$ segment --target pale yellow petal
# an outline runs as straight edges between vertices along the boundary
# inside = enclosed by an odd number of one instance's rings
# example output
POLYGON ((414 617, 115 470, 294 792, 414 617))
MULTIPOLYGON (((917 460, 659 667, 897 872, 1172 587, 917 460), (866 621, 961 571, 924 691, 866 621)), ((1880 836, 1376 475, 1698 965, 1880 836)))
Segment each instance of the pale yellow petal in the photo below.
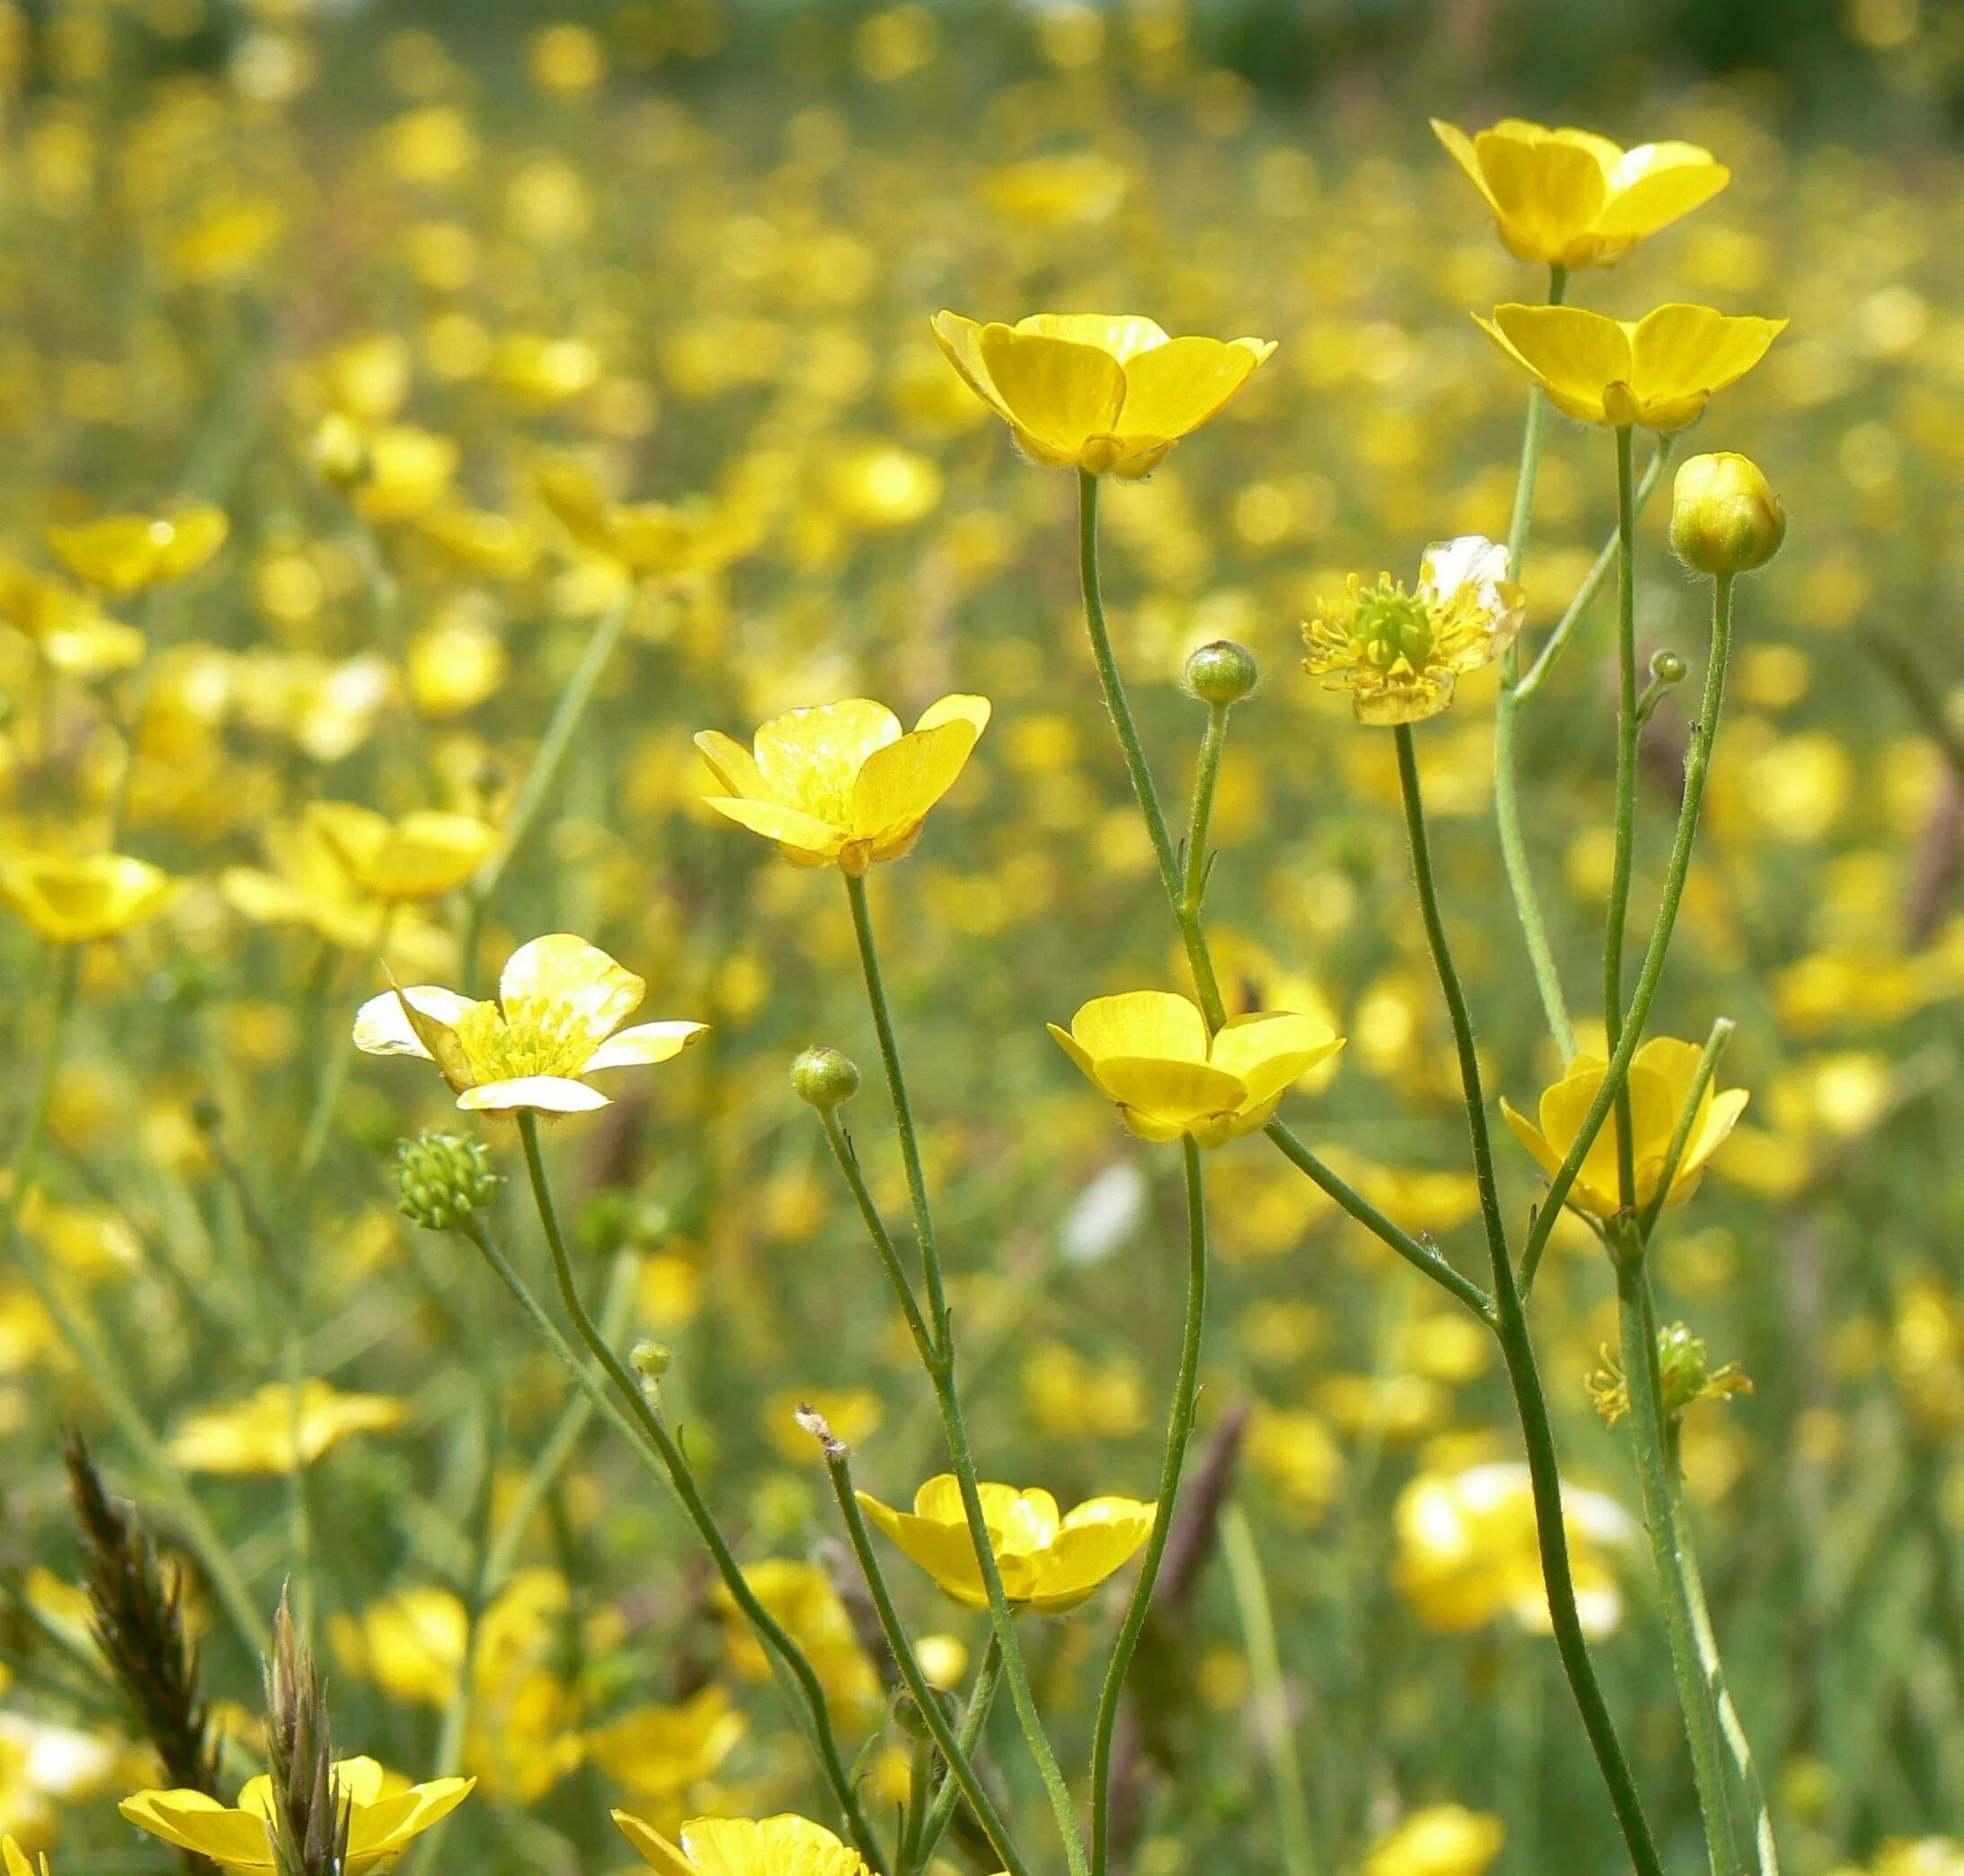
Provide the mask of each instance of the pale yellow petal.
POLYGON ((565 1035, 583 1035, 596 1047, 643 1001, 645 983, 604 951, 574 934, 555 933, 533 939, 511 955, 500 976, 499 997, 507 1016, 514 1024, 536 1013, 565 1035))
POLYGON ((1497 214, 1498 207, 1482 173, 1472 140, 1458 127, 1435 117, 1430 120, 1431 127, 1438 139, 1491 209, 1497 214))
POLYGON ((437 1059, 413 1023, 411 1013, 403 1007, 406 999, 415 1013, 453 1030, 469 1010, 480 1007, 458 993, 438 986, 416 985, 385 992, 366 1001, 357 1014, 352 1038, 357 1048, 366 1054, 386 1056, 406 1055, 427 1060, 437 1059))
POLYGON ((1613 385, 1634 382, 1631 336, 1620 322, 1577 307, 1509 304, 1496 308, 1492 323, 1480 322, 1548 390, 1552 400, 1568 413, 1590 421, 1604 421, 1604 393, 1613 385))
POLYGON ((946 309, 937 314, 930 323, 938 342, 955 369, 974 393, 1005 419, 1012 416, 995 388, 982 354, 980 341, 984 327, 979 322, 946 309))
POLYGON ((456 1105, 464 1111, 568 1113, 590 1111, 609 1105, 609 1098, 577 1080, 554 1075, 535 1075, 490 1082, 467 1089, 459 1096, 456 1105))
POLYGON ((1167 333, 1155 322, 1140 315, 1080 314, 1039 314, 1028 316, 1016 323, 1017 333, 1043 336, 1095 348, 1124 365, 1136 357, 1170 342, 1167 333))
POLYGON ((900 738, 902 726, 889 708, 869 698, 850 698, 833 704, 792 711, 764 723, 755 734, 754 757, 768 798, 834 825, 844 826, 856 778, 868 756, 900 738))
POLYGON ((665 1020, 634 1026, 619 1031, 602 1043, 579 1071, 582 1075, 604 1069, 657 1064, 672 1059, 708 1033, 708 1025, 689 1020, 665 1020))

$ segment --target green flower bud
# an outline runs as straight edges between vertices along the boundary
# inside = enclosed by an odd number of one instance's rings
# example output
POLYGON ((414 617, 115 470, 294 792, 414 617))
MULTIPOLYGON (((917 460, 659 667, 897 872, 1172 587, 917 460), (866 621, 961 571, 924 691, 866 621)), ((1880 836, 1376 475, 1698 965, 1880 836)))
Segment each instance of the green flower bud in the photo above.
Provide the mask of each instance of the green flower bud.
POLYGON ((659 1382, 671 1365, 672 1353, 669 1346, 649 1339, 636 1341, 631 1352, 630 1360, 646 1383, 659 1382))
POLYGON ((793 1089, 800 1098, 821 1110, 831 1109, 852 1098, 859 1089, 860 1075, 857 1066, 843 1054, 827 1046, 807 1048, 795 1058, 790 1073, 793 1089))
POLYGON ((453 1230, 491 1202, 500 1183, 483 1142, 455 1134, 425 1129, 416 1141, 398 1141, 396 1173, 401 1213, 423 1229, 453 1230))
POLYGON ((1677 653, 1666 649, 1661 649, 1654 653, 1649 662, 1649 670, 1654 680, 1660 685, 1674 685, 1683 680, 1688 673, 1688 666, 1684 659, 1677 653))
POLYGON ((1690 458, 1675 475, 1670 538, 1675 553, 1690 569, 1714 575, 1737 573, 1762 567, 1780 549, 1787 527, 1782 504, 1756 465, 1741 454, 1721 452, 1690 458))
POLYGON ((1240 702, 1256 688, 1260 671, 1253 653, 1238 643, 1221 639, 1197 648, 1186 660, 1183 676, 1184 686, 1194 698, 1209 705, 1224 706, 1240 702))
MULTIPOLYGON (((932 1733, 919 1705, 907 1688, 895 1688, 890 1698, 890 1710, 896 1726, 903 1736, 916 1742, 931 1740, 932 1733)), ((930 1687, 929 1694, 940 1705, 950 1727, 958 1726, 960 1719, 960 1706, 954 1695, 945 1690, 930 1687)))

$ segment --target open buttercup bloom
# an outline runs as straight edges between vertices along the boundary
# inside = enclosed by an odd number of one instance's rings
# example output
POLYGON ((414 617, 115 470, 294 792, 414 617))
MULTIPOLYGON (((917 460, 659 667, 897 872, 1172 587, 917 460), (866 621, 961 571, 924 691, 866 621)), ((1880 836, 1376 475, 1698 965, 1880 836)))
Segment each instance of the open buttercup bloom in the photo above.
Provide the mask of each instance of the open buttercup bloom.
POLYGON ((912 732, 903 733, 899 719, 885 706, 862 698, 789 712, 760 725, 749 750, 719 731, 702 731, 693 739, 724 792, 704 797, 707 806, 778 843, 786 858, 801 867, 837 866, 849 874, 862 875, 871 864, 901 858, 911 849, 928 814, 957 780, 991 716, 988 698, 955 693, 943 698, 924 711, 912 732))
MULTIPOLYGON (((271 1827, 271 1788, 268 1774, 248 1781, 233 1809, 195 1790, 145 1790, 123 1800, 119 1809, 129 1822, 167 1843, 203 1857, 229 1872, 271 1872, 278 1867, 271 1827)), ((387 1869, 413 1838, 460 1805, 476 1783, 474 1779, 450 1777, 412 1785, 392 1777, 372 1758, 356 1756, 334 1763, 334 1782, 350 1811, 347 1869, 351 1876, 387 1869)))
POLYGON ((430 810, 413 812, 397 822, 353 802, 321 801, 308 805, 306 820, 336 858, 359 891, 386 904, 426 902, 465 885, 497 844, 497 831, 481 821, 461 814, 430 810))
POLYGON ((757 529, 738 516, 705 506, 678 507, 658 502, 627 503, 609 500, 585 470, 572 462, 557 461, 540 467, 532 481, 542 502, 580 547, 636 576, 713 572, 742 556, 754 543, 757 529))
POLYGON ((679 1846, 634 1815, 616 1809, 610 1816, 645 1863, 664 1876, 866 1876, 866 1866, 858 1853, 822 1826, 792 1813, 760 1819, 696 1818, 682 1825, 679 1846))
MULTIPOLYGON (((1062 1514, 1049 1491, 981 1481, 979 1490, 991 1549, 1009 1603, 1057 1614, 1076 1607, 1134 1556, 1151 1533, 1157 1505, 1113 1495, 1092 1498, 1062 1514)), ((985 1608, 988 1598, 956 1478, 940 1473, 918 1489, 911 1514, 895 1509, 861 1491, 856 1496, 874 1523, 946 1593, 968 1607, 985 1608)))
POLYGON ((573 1113, 609 1106, 609 1099, 582 1079, 604 1069, 657 1064, 671 1059, 708 1032, 703 1023, 673 1019, 618 1027, 643 1000, 646 984, 601 950, 573 934, 553 934, 531 940, 512 954, 503 969, 495 1000, 474 1000, 450 990, 427 985, 393 989, 364 1003, 354 1024, 354 1044, 368 1054, 418 1056, 438 1063, 465 1111, 573 1113))
MULTIPOLYGON (((1632 1060, 1629 1079, 1636 1205, 1647 1206, 1657 1194, 1670 1145, 1695 1079, 1703 1050, 1691 1042, 1659 1036, 1642 1044, 1632 1060)), ((1579 1055, 1570 1062, 1563 1079, 1542 1092, 1538 1126, 1502 1098, 1501 1109, 1514 1134, 1551 1178, 1558 1173, 1603 1083, 1608 1066, 1600 1056, 1579 1055)), ((1682 1204, 1694 1193, 1706 1165, 1733 1129, 1750 1098, 1746 1089, 1719 1090, 1707 1083, 1665 1204, 1669 1207, 1682 1204)), ((1602 1220, 1621 1210, 1615 1125, 1606 1121, 1595 1139, 1567 1198, 1569 1206, 1602 1220)))
POLYGON ((124 596, 189 574, 206 564, 223 545, 230 527, 223 511, 209 505, 181 510, 165 516, 120 513, 72 527, 50 528, 47 534, 48 546, 71 573, 104 591, 124 596))
POLYGON ((1429 546, 1422 557, 1417 589, 1409 592, 1386 572, 1369 586, 1353 573, 1339 600, 1319 602, 1316 618, 1303 623, 1306 671, 1327 679, 1327 689, 1351 690, 1357 721, 1377 725, 1409 724, 1440 714, 1452 704, 1458 676, 1492 662, 1515 640, 1524 618, 1524 594, 1509 579, 1508 548, 1475 534, 1429 546))
POLYGON ((1499 349, 1543 387, 1557 409, 1581 421, 1619 427, 1637 425, 1665 434, 1685 427, 1699 416, 1712 396, 1740 379, 1759 362, 1788 322, 1751 316, 1726 316, 1706 306, 1671 302, 1631 323, 1568 306, 1507 304, 1497 307, 1491 320, 1473 316, 1499 349))
POLYGON ((16 850, 0 855, 0 900, 43 938, 58 945, 80 944, 116 937, 156 916, 175 892, 176 881, 147 862, 121 853, 76 857, 38 851, 16 850))
POLYGON ((1265 1127, 1295 1080, 1344 1046, 1329 1026, 1314 1018, 1286 1012, 1261 1012, 1232 1018, 1210 1039, 1204 1015, 1189 999, 1173 992, 1142 991, 1094 999, 1079 1009, 1068 1031, 1053 1023, 1049 1031, 1092 1083, 1116 1105, 1125 1126, 1141 1138, 1161 1143, 1189 1134, 1204 1148, 1265 1127))
POLYGON ((1455 126, 1435 118, 1431 127, 1491 209, 1501 241, 1517 259, 1571 269, 1613 266, 1637 243, 1703 204, 1726 186, 1731 173, 1702 147, 1675 140, 1647 144, 1627 149, 1592 132, 1508 118, 1470 138, 1455 126))
POLYGON ((236 1403, 192 1412, 184 1418, 165 1449, 171 1463, 183 1471, 222 1475, 283 1475, 315 1461, 354 1435, 396 1430, 410 1418, 409 1402, 395 1397, 341 1391, 318 1376, 302 1382, 298 1397, 283 1383, 268 1383, 236 1403))
POLYGON ((1170 336, 1152 320, 1136 315, 1037 314, 1016 322, 985 324, 944 310, 931 323, 944 351, 971 388, 1010 425, 1019 448, 1037 464, 1132 478, 1150 474, 1177 441, 1207 422, 1232 398, 1275 349, 1275 341, 1170 336))

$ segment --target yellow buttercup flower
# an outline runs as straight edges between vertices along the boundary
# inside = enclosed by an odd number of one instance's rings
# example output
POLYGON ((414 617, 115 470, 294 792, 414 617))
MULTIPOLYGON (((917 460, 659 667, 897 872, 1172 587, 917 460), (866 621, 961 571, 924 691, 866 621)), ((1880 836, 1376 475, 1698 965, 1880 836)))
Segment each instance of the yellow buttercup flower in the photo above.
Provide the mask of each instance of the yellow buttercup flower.
POLYGON ((533 478, 538 496, 580 547, 635 575, 714 573, 742 556, 755 543, 757 528, 733 512, 725 513, 703 506, 678 507, 657 502, 627 503, 609 500, 586 470, 563 460, 547 465, 533 478))
MULTIPOLYGON (((1698 1045, 1666 1036, 1644 1042, 1633 1058, 1629 1077, 1636 1205, 1647 1206, 1656 1196, 1672 1138, 1689 1097, 1702 1052, 1698 1045)), ((1502 1112, 1517 1138, 1551 1178, 1558 1172, 1604 1080, 1608 1064, 1599 1057, 1580 1054, 1570 1062, 1563 1079, 1542 1092, 1537 1127, 1502 1098, 1502 1112)), ((1730 1133, 1750 1098, 1746 1089, 1719 1091, 1707 1084, 1665 1205, 1682 1205, 1695 1191, 1708 1161, 1730 1133)), ((1604 1220, 1620 1211, 1617 1146, 1613 1122, 1605 1122, 1596 1136, 1567 1198, 1570 1207, 1604 1220)))
POLYGON ((1489 1813, 1475 1812, 1455 1804, 1428 1806, 1409 1815, 1399 1826, 1374 1845, 1364 1861, 1362 1876, 1484 1876, 1504 1846, 1506 1832, 1502 1819, 1489 1813))
MULTIPOLYGON (((1053 1614, 1075 1608, 1134 1556, 1151 1533, 1156 1505, 1112 1495, 1087 1500, 1063 1515, 1049 1491, 982 1481, 979 1489, 991 1545, 1009 1602, 1053 1614)), ((909 1559, 923 1569, 946 1593, 969 1607, 986 1608, 988 1600, 956 1478, 941 1473, 919 1488, 911 1514, 896 1510, 862 1491, 856 1496, 867 1515, 909 1559)))
POLYGON ((131 669, 142 660, 147 644, 141 632, 104 615, 93 596, 76 590, 58 577, 44 574, 9 556, 0 555, 0 617, 28 637, 50 666, 66 673, 84 678, 131 669))
POLYGON ((221 509, 200 505, 160 517, 138 514, 113 515, 76 526, 49 529, 48 545, 74 575, 112 594, 129 594, 188 574, 206 564, 225 542, 229 522, 221 509))
POLYGON ((417 811, 395 822, 369 808, 351 803, 321 801, 309 805, 306 818, 347 872, 358 890, 384 903, 418 903, 441 897, 467 884, 497 843, 496 831, 471 816, 440 811, 417 811))
POLYGON ((5 1876, 50 1876, 50 1869, 46 1854, 42 1853, 37 1861, 32 1861, 11 1835, 0 1839, 0 1862, 4 1862, 5 1876))
POLYGON ((945 697, 924 711, 912 732, 903 734, 899 719, 885 706, 862 698, 786 713, 760 725, 750 751, 722 733, 704 730, 693 740, 725 793, 705 797, 708 807, 777 842, 786 858, 802 867, 838 866, 848 874, 862 875, 872 863, 899 858, 911 849, 928 814, 959 778, 991 714, 988 698, 957 694, 945 697))
POLYGON ((747 1731, 747 1722, 724 1686, 712 1683, 689 1700, 673 1705, 648 1704, 630 1710, 592 1731, 587 1739, 591 1757, 609 1774, 652 1804, 680 1806, 690 1789, 713 1778, 747 1731))
POLYGON ((655 1064, 671 1059, 708 1032, 704 1024, 681 1019, 618 1027, 643 1000, 646 984, 597 947, 569 933, 534 938, 511 955, 503 970, 496 1000, 475 1001, 447 989, 427 985, 393 989, 362 1005, 352 1036, 359 1049, 376 1055, 410 1055, 437 1062, 467 1111, 569 1113, 607 1107, 609 1098, 586 1084, 582 1077, 603 1069, 655 1064))
POLYGON ((1470 138, 1455 126, 1435 118, 1431 127, 1492 210, 1500 237, 1509 252, 1521 260, 1570 268, 1613 266, 1635 244, 1699 207, 1725 187, 1731 173, 1704 148, 1675 140, 1625 148, 1591 132, 1509 119, 1470 138))
POLYGON ((944 351, 971 388, 1008 422, 1024 453, 1041 465, 1136 478, 1153 471, 1176 442, 1204 424, 1231 399, 1275 349, 1275 342, 1242 337, 1228 342, 1196 336, 1172 338, 1152 320, 1132 315, 1038 314, 1011 325, 984 324, 943 310, 931 324, 944 351))
POLYGON ((1574 307, 1511 304, 1497 307, 1491 320, 1474 318, 1501 351, 1543 387, 1555 407, 1577 420, 1619 427, 1639 425, 1660 432, 1675 431, 1697 419, 1712 396, 1741 378, 1759 362, 1788 321, 1748 316, 1727 316, 1703 306, 1673 303, 1656 308, 1638 322, 1622 321, 1574 307))
POLYGON ((285 1474, 315 1461, 345 1439, 359 1433, 394 1430, 408 1419, 408 1402, 392 1397, 342 1392, 316 1376, 303 1383, 297 1414, 290 1388, 282 1383, 269 1383, 239 1403, 189 1415, 168 1444, 168 1457, 186 1471, 225 1475, 285 1474))
POLYGON ((73 857, 45 852, 18 850, 0 855, 0 900, 43 938, 60 946, 84 943, 118 936, 155 917, 173 894, 176 882, 154 866, 129 855, 113 854, 73 857))
POLYGON ((1053 1023, 1049 1032, 1098 1089, 1116 1104, 1124 1125, 1142 1139, 1166 1142, 1187 1134, 1205 1148, 1266 1126, 1295 1080, 1344 1045, 1325 1023, 1284 1011, 1234 1016, 1210 1039, 1202 1012, 1188 998, 1169 992, 1142 991, 1095 999, 1080 1008, 1068 1032, 1053 1023))
POLYGON ((615 1809, 612 1818, 645 1862, 663 1876, 866 1876, 866 1867, 859 1854, 827 1829, 799 1816, 785 1814, 760 1820, 707 1818, 692 1819, 681 1827, 680 1847, 627 1812, 615 1809))
MULTIPOLYGON (((227 1808, 202 1792, 190 1790, 146 1790, 122 1801, 119 1809, 127 1820, 153 1836, 231 1871, 253 1872, 278 1868, 271 1829, 271 1779, 262 1774, 243 1787, 236 1808, 227 1808)), ((351 1876, 388 1867, 414 1837, 457 1808, 473 1790, 475 1780, 449 1777, 410 1786, 390 1777, 375 1759, 357 1756, 334 1763, 335 1786, 350 1810, 348 1871, 351 1876)))
POLYGON ((271 822, 261 836, 267 864, 264 867, 231 867, 219 876, 219 892, 235 911, 256 923, 305 925, 337 946, 363 950, 376 944, 387 913, 384 904, 357 885, 335 847, 331 845, 316 816, 311 812, 291 820, 271 822))
POLYGON ((1350 689, 1357 721, 1380 726, 1409 724, 1440 714, 1451 705, 1458 676, 1490 663, 1514 641, 1524 617, 1524 594, 1508 578, 1508 548, 1475 534, 1429 546, 1422 558, 1417 590, 1409 592, 1386 573, 1369 587, 1353 573, 1342 600, 1319 603, 1317 618, 1303 624, 1306 671, 1327 678, 1329 689, 1350 689))
POLYGON ((459 447, 450 439, 412 425, 387 424, 368 428, 340 412, 324 418, 315 433, 311 453, 326 479, 349 490, 357 511, 372 523, 413 521, 429 512, 448 494, 459 460, 459 447))

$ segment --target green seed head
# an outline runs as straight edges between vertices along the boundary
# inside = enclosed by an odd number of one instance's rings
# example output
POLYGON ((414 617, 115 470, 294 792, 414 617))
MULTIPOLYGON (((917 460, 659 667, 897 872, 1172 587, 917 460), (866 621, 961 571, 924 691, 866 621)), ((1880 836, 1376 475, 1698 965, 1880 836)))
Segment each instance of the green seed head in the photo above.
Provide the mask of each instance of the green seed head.
POLYGON ((483 1142, 455 1134, 426 1129, 415 1141, 398 1141, 396 1173, 401 1213, 422 1228, 436 1230, 458 1229, 475 1212, 489 1205, 500 1183, 483 1142))

